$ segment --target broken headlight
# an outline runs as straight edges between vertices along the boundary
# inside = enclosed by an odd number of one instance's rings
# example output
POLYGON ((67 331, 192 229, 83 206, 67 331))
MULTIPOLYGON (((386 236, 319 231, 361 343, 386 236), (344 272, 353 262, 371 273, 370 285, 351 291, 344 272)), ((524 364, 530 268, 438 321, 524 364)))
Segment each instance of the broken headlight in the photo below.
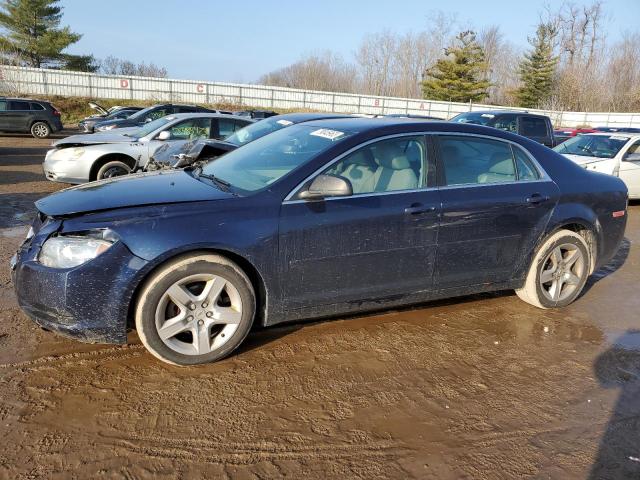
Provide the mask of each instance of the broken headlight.
POLYGON ((38 261, 44 265, 53 268, 70 268, 78 266, 87 262, 95 258, 110 248, 115 241, 115 238, 107 232, 91 232, 84 235, 62 236, 51 237, 44 242, 38 257, 38 261))

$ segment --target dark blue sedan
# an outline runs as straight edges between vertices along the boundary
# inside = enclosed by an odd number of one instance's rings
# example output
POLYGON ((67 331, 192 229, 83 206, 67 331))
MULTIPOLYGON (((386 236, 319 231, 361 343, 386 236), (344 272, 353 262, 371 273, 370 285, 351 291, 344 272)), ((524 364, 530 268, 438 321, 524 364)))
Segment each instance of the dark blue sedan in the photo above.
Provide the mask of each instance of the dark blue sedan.
POLYGON ((89 342, 125 343, 128 329, 135 328, 148 350, 164 361, 184 366, 213 361, 230 354, 243 340, 255 322, 262 325, 366 311, 479 292, 512 289, 525 301, 540 308, 564 307, 577 298, 590 274, 613 257, 624 235, 628 192, 619 178, 589 172, 542 145, 510 133, 475 125, 395 119, 351 118, 316 121, 294 125, 259 139, 197 169, 157 172, 92 183, 56 193, 36 202, 39 214, 14 263, 13 279, 20 306, 42 327, 89 342))

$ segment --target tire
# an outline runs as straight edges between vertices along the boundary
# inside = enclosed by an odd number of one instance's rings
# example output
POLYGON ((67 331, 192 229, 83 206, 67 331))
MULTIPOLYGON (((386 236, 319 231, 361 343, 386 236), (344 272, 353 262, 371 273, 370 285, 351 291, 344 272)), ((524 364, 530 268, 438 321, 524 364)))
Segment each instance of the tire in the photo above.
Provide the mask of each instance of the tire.
POLYGON ((45 139, 49 137, 51 133, 51 129, 46 122, 39 121, 34 123, 31 127, 31 133, 34 138, 38 138, 45 139))
POLYGON ((545 309, 566 306, 573 302, 580 294, 590 273, 591 260, 589 247, 583 237, 570 230, 560 230, 547 238, 534 257, 529 269, 524 285, 521 289, 516 289, 516 293, 520 299, 534 306, 545 309))
POLYGON ((256 308, 255 294, 251 282, 243 271, 234 263, 219 255, 202 253, 181 257, 164 265, 147 280, 142 289, 136 306, 135 323, 139 337, 149 352, 164 362, 180 366, 198 365, 216 361, 226 357, 242 343, 252 326, 256 308))
POLYGON ((131 167, 122 161, 116 160, 108 161, 108 162, 101 166, 96 175, 96 179, 99 180, 121 176, 130 174, 132 171, 131 167))

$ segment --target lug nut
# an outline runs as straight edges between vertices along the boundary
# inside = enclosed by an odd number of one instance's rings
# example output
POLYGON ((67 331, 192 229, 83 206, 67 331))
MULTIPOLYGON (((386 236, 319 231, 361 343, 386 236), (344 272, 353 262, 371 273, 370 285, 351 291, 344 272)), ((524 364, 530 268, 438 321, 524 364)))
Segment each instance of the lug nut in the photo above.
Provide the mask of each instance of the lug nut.
POLYGON ((187 321, 191 321, 195 318, 192 316, 188 316, 187 319, 187 321))
POLYGON ((213 312, 207 312, 206 315, 207 317, 212 318, 213 316, 213 312))
POLYGON ((204 325, 204 321, 203 320, 199 320, 198 323, 199 327, 200 326, 204 325))
POLYGON ((191 310, 195 310, 196 306, 196 305, 192 303, 189 305, 189 309, 191 310))
POLYGON ((202 308, 205 308, 209 305, 207 304, 209 303, 205 302, 201 304, 202 308))

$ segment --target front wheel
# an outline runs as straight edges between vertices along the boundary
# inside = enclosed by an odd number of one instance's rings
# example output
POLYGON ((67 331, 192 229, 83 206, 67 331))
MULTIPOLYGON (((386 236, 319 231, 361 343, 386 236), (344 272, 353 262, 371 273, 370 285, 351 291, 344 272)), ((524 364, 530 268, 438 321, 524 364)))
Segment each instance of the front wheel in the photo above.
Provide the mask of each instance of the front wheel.
POLYGON ((121 176, 129 174, 132 170, 130 166, 123 162, 118 160, 114 160, 108 162, 101 166, 96 175, 96 179, 99 180, 121 176))
POLYGON ((591 262, 588 245, 583 237, 572 231, 566 230, 560 230, 548 238, 538 251, 532 262, 523 287, 516 290, 516 294, 524 301, 540 308, 564 307, 573 302, 580 294, 589 275, 591 262))
POLYGON ((136 308, 135 321, 137 332, 143 344, 154 356, 168 363, 181 366, 201 364, 216 361, 230 354, 244 339, 252 326, 255 310, 255 295, 251 282, 238 266, 222 256, 204 253, 187 256, 173 261, 160 268, 146 283, 141 292, 136 308))

